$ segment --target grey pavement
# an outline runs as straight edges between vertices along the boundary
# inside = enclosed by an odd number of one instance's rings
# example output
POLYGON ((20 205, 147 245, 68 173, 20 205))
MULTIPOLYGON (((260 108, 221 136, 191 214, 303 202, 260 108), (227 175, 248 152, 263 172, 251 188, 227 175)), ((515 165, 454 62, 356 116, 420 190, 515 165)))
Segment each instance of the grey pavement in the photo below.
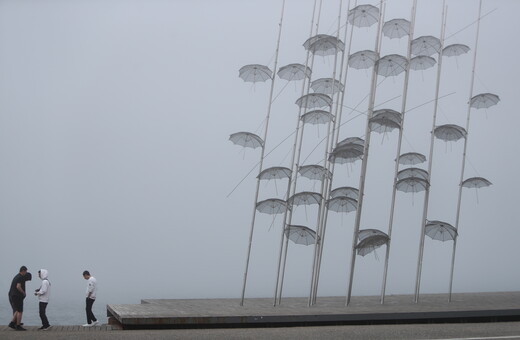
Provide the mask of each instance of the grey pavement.
POLYGON ((296 339, 300 340, 313 339, 436 339, 520 339, 520 322, 506 322, 502 323, 441 324, 350 326, 331 326, 276 328, 245 328, 223 329, 188 329, 166 330, 140 330, 130 331, 93 329, 86 331, 81 330, 69 331, 64 328, 46 331, 37 331, 35 327, 26 332, 18 332, 11 330, 0 331, 0 339, 86 339, 109 339, 113 340, 124 339, 212 339, 220 340, 249 339, 296 339))

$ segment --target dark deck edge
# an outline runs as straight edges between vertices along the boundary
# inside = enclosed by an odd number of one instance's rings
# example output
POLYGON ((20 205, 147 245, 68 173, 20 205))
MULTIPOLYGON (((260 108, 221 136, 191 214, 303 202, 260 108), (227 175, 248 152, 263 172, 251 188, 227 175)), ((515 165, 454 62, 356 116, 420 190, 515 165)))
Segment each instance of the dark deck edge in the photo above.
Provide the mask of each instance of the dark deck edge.
POLYGON ((436 312, 385 313, 355 314, 298 315, 262 316, 189 317, 141 318, 126 318, 112 314, 110 316, 115 317, 124 329, 163 329, 186 328, 228 328, 283 327, 306 326, 335 325, 362 325, 395 324, 457 323, 492 322, 520 321, 520 309, 506 309, 500 310, 458 311, 436 312))

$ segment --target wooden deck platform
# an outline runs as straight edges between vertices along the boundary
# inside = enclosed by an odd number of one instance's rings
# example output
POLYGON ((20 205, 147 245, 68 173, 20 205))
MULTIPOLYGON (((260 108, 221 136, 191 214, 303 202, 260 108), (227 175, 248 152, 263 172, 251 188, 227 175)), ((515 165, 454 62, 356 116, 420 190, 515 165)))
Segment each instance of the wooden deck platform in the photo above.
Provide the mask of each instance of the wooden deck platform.
POLYGON ((387 296, 383 305, 379 303, 379 297, 353 297, 349 306, 345 306, 345 297, 319 297, 316 305, 308 307, 306 298, 284 298, 281 305, 273 307, 273 300, 266 298, 246 299, 243 307, 239 305, 240 299, 181 299, 177 300, 155 299, 143 299, 140 304, 124 305, 107 305, 107 314, 111 324, 127 329, 196 328, 243 327, 266 327, 365 324, 472 322, 520 321, 520 292, 499 292, 497 293, 466 293, 453 295, 452 302, 447 302, 447 294, 421 295, 419 303, 414 303, 412 295, 403 295, 387 296))

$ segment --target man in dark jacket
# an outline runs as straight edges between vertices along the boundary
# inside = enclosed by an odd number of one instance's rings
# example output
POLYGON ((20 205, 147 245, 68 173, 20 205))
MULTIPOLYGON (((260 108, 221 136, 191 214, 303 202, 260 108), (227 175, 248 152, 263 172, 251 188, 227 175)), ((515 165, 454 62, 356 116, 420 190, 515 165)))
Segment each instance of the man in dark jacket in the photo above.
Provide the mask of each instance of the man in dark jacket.
POLYGON ((9 292, 9 300, 13 310, 13 318, 9 325, 9 327, 14 329, 18 331, 25 331, 26 329, 21 326, 21 322, 23 313, 23 301, 26 295, 26 290, 25 285, 26 281, 30 281, 32 279, 32 275, 27 271, 27 267, 22 266, 18 274, 13 278, 9 292))

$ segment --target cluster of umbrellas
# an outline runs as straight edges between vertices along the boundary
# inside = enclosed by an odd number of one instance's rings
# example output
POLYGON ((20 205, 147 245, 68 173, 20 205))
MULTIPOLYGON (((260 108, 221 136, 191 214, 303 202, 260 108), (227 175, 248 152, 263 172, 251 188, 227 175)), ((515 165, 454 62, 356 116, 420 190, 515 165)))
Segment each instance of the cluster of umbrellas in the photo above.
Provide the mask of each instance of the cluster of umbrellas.
MULTIPOLYGON (((443 45, 443 41, 433 36, 422 36, 411 40, 412 23, 405 19, 393 19, 384 23, 381 28, 382 34, 391 39, 398 39, 409 35, 410 46, 409 57, 396 54, 380 56, 379 51, 365 50, 357 51, 347 56, 348 67, 360 70, 374 68, 375 74, 384 77, 395 77, 409 70, 424 70, 434 67, 437 63, 436 57, 456 57, 469 52, 470 48, 462 44, 443 45)), ((239 70, 239 77, 246 82, 256 83, 270 80, 274 83, 274 74, 284 81, 308 81, 310 90, 295 101, 301 113, 299 117, 302 124, 336 124, 336 117, 331 111, 335 95, 345 92, 345 86, 338 78, 320 78, 311 81, 312 71, 309 66, 292 62, 273 71, 266 66, 255 64, 246 65, 239 70)), ((255 202, 255 210, 261 213, 274 215, 290 213, 299 206, 317 206, 339 214, 357 211, 360 201, 360 191, 353 187, 341 186, 332 190, 327 194, 310 191, 303 191, 292 194, 287 199, 271 198, 255 202)), ((419 166, 427 161, 426 155, 416 152, 408 152, 400 155, 396 161, 395 190, 406 193, 429 192, 431 174, 419 166)), ((333 172, 325 166, 315 164, 299 166, 297 162, 292 165, 294 170, 279 166, 261 169, 257 180, 288 180, 289 188, 296 183, 294 176, 300 176, 311 180, 332 182, 333 172)), ((350 137, 337 142, 327 152, 329 165, 352 163, 368 157, 364 138, 350 137)), ((384 134, 403 129, 404 113, 391 109, 380 109, 371 111, 367 123, 370 131, 384 134)), ((317 56, 328 56, 347 51, 345 43, 335 36, 324 34, 316 34, 302 43, 305 50, 317 56)), ((384 245, 389 245, 391 231, 387 233, 376 229, 358 229, 355 245, 357 255, 364 256, 384 245)), ((320 243, 322 235, 317 231, 306 226, 291 224, 290 218, 284 221, 283 236, 295 243, 306 246, 320 243)), ((347 21, 355 27, 370 27, 379 21, 380 9, 371 5, 359 5, 348 11, 347 21)), ((456 240, 458 233, 457 227, 440 220, 425 220, 424 234, 434 240, 443 241, 456 240)), ((468 129, 451 123, 433 127, 433 137, 446 142, 467 141, 468 129)), ((248 148, 265 148, 265 140, 249 132, 238 132, 229 136, 230 142, 248 148)), ((483 93, 472 97, 468 106, 475 109, 488 108, 498 103, 500 97, 491 93, 483 93)), ((460 187, 476 189, 492 185, 487 179, 480 177, 470 177, 461 182, 460 187)))

